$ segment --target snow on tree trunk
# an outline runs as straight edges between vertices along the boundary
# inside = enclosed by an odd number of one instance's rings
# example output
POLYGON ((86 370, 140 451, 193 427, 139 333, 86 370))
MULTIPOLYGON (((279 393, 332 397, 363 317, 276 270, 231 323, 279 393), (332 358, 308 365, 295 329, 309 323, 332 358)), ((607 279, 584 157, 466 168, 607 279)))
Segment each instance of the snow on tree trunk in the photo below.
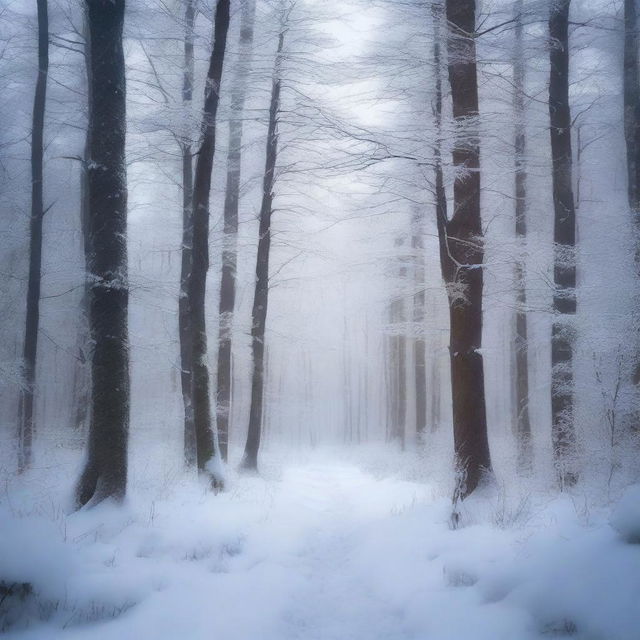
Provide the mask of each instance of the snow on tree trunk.
POLYGON ((572 181, 571 121, 569 102, 569 47, 568 32, 570 0, 558 0, 552 3, 549 20, 550 54, 549 104, 554 214, 554 287, 553 304, 554 318, 552 326, 551 349, 552 378, 551 383, 552 433, 554 460, 561 487, 573 485, 577 479, 576 472, 572 467, 575 450, 574 401, 574 373, 573 352, 575 340, 576 286, 575 231, 576 220, 572 181))
POLYGON ((77 505, 94 504, 108 498, 120 499, 125 495, 127 475, 127 452, 129 417, 129 365, 127 316, 129 296, 127 266, 127 196, 125 150, 126 122, 125 70, 122 40, 125 0, 89 0, 88 5, 91 81, 89 112, 88 225, 90 253, 90 319, 91 335, 94 346, 92 357, 92 408, 87 458, 77 489, 77 505))
MULTIPOLYGON (((178 306, 180 352, 181 386, 184 411, 184 458, 187 466, 193 466, 196 462, 196 446, 192 394, 193 380, 192 347, 188 290, 189 279, 192 267, 193 223, 193 158, 191 136, 187 130, 181 142, 182 178, 182 232, 180 288, 178 306)), ((186 0, 185 13, 184 59, 182 99, 185 112, 191 108, 193 93, 194 71, 194 46, 195 0, 186 0)))
POLYGON ((227 460, 232 387, 232 335, 236 288, 237 242, 241 168, 241 154, 244 110, 251 60, 255 14, 255 0, 246 0, 242 3, 238 62, 231 92, 231 116, 229 122, 229 144, 227 160, 227 176, 224 207, 224 238, 219 305, 219 323, 216 407, 218 434, 222 459, 227 460))
POLYGON ((532 456, 531 427, 529 413, 528 348, 526 280, 525 247, 527 228, 526 214, 527 200, 526 184, 527 174, 525 153, 526 149, 525 110, 524 104, 525 86, 525 70, 522 15, 523 5, 522 0, 518 0, 515 9, 515 36, 513 82, 514 93, 513 104, 515 121, 514 134, 515 165, 514 180, 515 202, 515 233, 518 244, 515 271, 516 293, 515 330, 514 350, 515 360, 516 431, 518 458, 517 464, 519 472, 526 473, 531 470, 532 456))
MULTIPOLYGON (((483 268, 484 251, 480 209, 480 153, 478 123, 479 114, 475 39, 475 0, 446 0, 446 16, 449 27, 448 48, 448 72, 451 89, 453 115, 457 133, 453 154, 453 161, 456 171, 454 186, 454 209, 450 220, 439 205, 438 217, 441 263, 449 301, 450 321, 450 350, 454 443, 456 462, 459 472, 459 497, 464 498, 474 491, 485 473, 491 470, 487 431, 483 357, 481 352, 482 334, 483 268)), ((437 185, 442 198, 444 193, 442 186, 437 185)))

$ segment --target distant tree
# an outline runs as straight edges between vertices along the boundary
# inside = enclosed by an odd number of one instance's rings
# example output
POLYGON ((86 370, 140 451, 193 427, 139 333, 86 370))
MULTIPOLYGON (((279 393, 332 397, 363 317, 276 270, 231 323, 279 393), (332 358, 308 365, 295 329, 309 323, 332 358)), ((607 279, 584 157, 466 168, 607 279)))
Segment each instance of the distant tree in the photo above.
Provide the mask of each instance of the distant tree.
POLYGON ((229 424, 231 407, 232 371, 232 335, 236 288, 237 242, 241 168, 241 160, 244 108, 247 92, 252 51, 255 15, 255 0, 244 0, 241 9, 241 16, 238 60, 231 90, 231 113, 229 123, 229 143, 227 159, 227 171, 224 210, 224 237, 219 304, 219 326, 216 406, 218 432, 221 456, 226 461, 228 452, 229 424))
MULTIPOLYGON (((519 246, 515 270, 516 293, 515 330, 514 350, 515 354, 516 432, 518 455, 518 470, 525 473, 531 469, 532 459, 531 427, 529 415, 528 346, 528 335, 526 301, 526 265, 524 259, 524 247, 519 246)), ((523 0, 517 0, 514 10, 515 15, 513 75, 514 145, 515 234, 517 241, 522 244, 526 241, 527 227, 527 187, 525 107, 524 103, 525 89, 525 68, 523 28, 523 0)))
MULTIPOLYGON (((74 427, 80 431, 84 431, 88 428, 90 420, 91 396, 91 369, 90 354, 91 348, 89 318, 90 314, 90 284, 89 279, 91 252, 89 232, 89 197, 88 174, 90 159, 90 147, 89 130, 87 126, 80 173, 80 219, 82 246, 84 257, 84 287, 81 303, 81 315, 78 329, 76 362, 74 370, 74 392, 75 412, 74 427)), ((85 4, 83 12, 83 28, 82 49, 88 99, 89 104, 92 99, 90 95, 91 83, 90 44, 88 40, 88 9, 85 4)))
POLYGON ((442 271, 448 294, 450 317, 450 347, 454 445, 459 474, 457 493, 463 499, 475 490, 485 473, 491 470, 487 431, 483 358, 481 351, 482 338, 483 266, 484 253, 480 206, 480 149, 478 123, 479 111, 475 35, 475 0, 446 0, 446 18, 449 26, 448 49, 448 70, 451 89, 453 116, 457 132, 453 154, 453 161, 456 171, 454 186, 454 209, 450 219, 439 205, 437 218, 442 271))
POLYGON ((552 376, 551 383, 552 435, 555 466, 559 481, 562 487, 574 485, 578 477, 571 467, 575 448, 573 351, 575 326, 573 322, 576 312, 575 208, 572 184, 571 118, 569 100, 569 39, 568 35, 570 0, 552 0, 549 19, 550 57, 549 103, 554 213, 554 285, 553 306, 554 318, 552 326, 551 351, 552 376))
POLYGON ((415 208, 412 222, 412 246, 414 262, 414 280, 416 290, 413 297, 413 320, 415 331, 415 336, 413 340, 413 350, 415 389, 416 432, 418 440, 423 439, 426 431, 427 417, 427 393, 426 348, 424 336, 425 312, 425 262, 423 237, 424 231, 424 213, 421 209, 415 208))
POLYGON ((43 185, 44 123, 49 62, 49 33, 47 0, 37 0, 38 32, 38 71, 33 108, 31 147, 31 202, 29 264, 25 329, 23 351, 23 361, 24 377, 19 406, 18 447, 18 470, 21 472, 31 465, 33 432, 35 427, 34 405, 38 335, 40 318, 40 302, 44 207, 43 185))
POLYGON ((256 279, 252 315, 252 379, 250 412, 248 430, 243 459, 241 465, 243 469, 251 471, 256 470, 261 437, 261 424, 263 403, 265 338, 269 285, 269 264, 271 240, 271 222, 273 210, 274 188, 278 148, 278 122, 282 81, 281 74, 281 67, 286 28, 286 17, 283 16, 279 35, 273 74, 269 113, 265 168, 263 179, 262 198, 259 221, 259 235, 256 268, 256 279))
MULTIPOLYGON (((406 328, 407 322, 405 298, 402 286, 406 281, 407 275, 406 255, 400 255, 397 270, 397 280, 400 285, 394 292, 390 305, 390 320, 392 333, 390 339, 390 357, 392 389, 392 408, 390 436, 392 440, 399 442, 402 449, 405 449, 406 439, 407 415, 407 343, 406 328)), ((395 240, 395 248, 402 249, 406 252, 405 239, 400 237, 395 240)))
POLYGON ((90 50, 89 161, 87 178, 88 190, 88 217, 90 284, 90 325, 93 344, 92 365, 92 407, 87 458, 77 489, 76 500, 78 507, 99 502, 107 498, 121 499, 126 492, 129 413, 129 363, 127 313, 128 308, 127 241, 127 194, 125 152, 126 118, 125 71, 122 41, 125 0, 87 0, 90 50))
POLYGON ((214 40, 206 82, 202 126, 202 138, 197 155, 193 193, 192 263, 187 285, 187 291, 190 319, 192 355, 192 396, 197 466, 200 472, 212 474, 212 483, 216 485, 221 482, 208 464, 219 454, 212 429, 209 390, 209 374, 207 362, 207 343, 205 309, 206 278, 209 266, 209 203, 216 138, 216 119, 230 16, 230 0, 218 0, 215 15, 214 40))

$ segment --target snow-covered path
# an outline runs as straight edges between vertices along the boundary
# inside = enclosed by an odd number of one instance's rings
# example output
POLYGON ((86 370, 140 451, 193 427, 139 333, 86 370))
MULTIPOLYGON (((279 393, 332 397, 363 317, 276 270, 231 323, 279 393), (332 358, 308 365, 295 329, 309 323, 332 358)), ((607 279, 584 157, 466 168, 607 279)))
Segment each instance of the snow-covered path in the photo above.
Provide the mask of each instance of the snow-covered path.
POLYGON ((39 606, 51 606, 51 619, 42 625, 32 622, 28 630, 10 632, 7 637, 30 639, 132 640, 140 638, 163 640, 520 640, 571 636, 591 640, 638 640, 640 636, 640 552, 637 545, 624 545, 606 523, 585 529, 571 501, 557 499, 525 526, 497 527, 492 505, 479 506, 469 525, 455 532, 448 529, 449 502, 434 496, 430 486, 393 479, 377 479, 349 464, 308 464, 286 470, 281 480, 268 482, 257 478, 239 478, 226 493, 215 497, 185 489, 151 506, 133 503, 125 511, 105 508, 65 517, 63 538, 59 522, 31 521, 32 539, 22 539, 20 553, 32 556, 32 583, 42 582, 39 606))

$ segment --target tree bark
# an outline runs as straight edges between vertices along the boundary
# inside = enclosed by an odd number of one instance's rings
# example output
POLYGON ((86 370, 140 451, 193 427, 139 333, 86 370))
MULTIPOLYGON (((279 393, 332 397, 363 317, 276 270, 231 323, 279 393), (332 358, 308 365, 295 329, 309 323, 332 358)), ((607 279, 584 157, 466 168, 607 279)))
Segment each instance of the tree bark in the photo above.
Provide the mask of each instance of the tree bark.
POLYGON ((413 341, 415 378, 416 432, 418 441, 422 441, 425 437, 427 418, 427 405, 426 346, 424 336, 425 310, 425 268, 423 234, 423 215, 417 208, 414 212, 413 223, 412 246, 414 255, 415 275, 415 283, 416 291, 413 298, 413 319, 416 335, 413 341))
MULTIPOLYGON (((391 340, 393 392, 395 396, 393 403, 394 408, 391 438, 399 442, 402 450, 404 450, 406 442, 407 402, 406 365, 407 357, 407 349, 405 304, 403 294, 404 284, 407 274, 407 269, 405 265, 406 256, 402 254, 399 258, 401 265, 398 270, 400 285, 390 307, 390 312, 393 332, 391 340)), ((404 242, 402 238, 396 238, 395 245, 399 250, 403 248, 404 242)))
POLYGON ((552 327, 551 348, 552 372, 551 386, 552 438, 556 470, 561 487, 574 485, 578 477, 572 466, 575 449, 573 352, 575 337, 574 317, 576 312, 575 209, 572 185, 571 119, 569 101, 569 48, 568 31, 570 0, 556 0, 551 6, 549 21, 550 53, 549 105, 554 213, 554 290, 553 303, 554 319, 552 327))
POLYGON ((223 460, 227 460, 232 392, 232 335, 236 288, 238 215, 240 198, 241 156, 244 109, 247 91, 248 75, 250 70, 255 16, 255 0, 245 0, 242 5, 238 63, 232 88, 231 99, 231 117, 229 123, 229 146, 227 160, 227 174, 224 209, 224 240, 219 305, 219 324, 216 410, 220 450, 223 460))
POLYGON ((20 397, 18 436, 18 471, 23 473, 32 463, 32 443, 35 426, 34 413, 34 405, 40 298, 44 208, 43 188, 44 123, 49 60, 48 6, 46 0, 37 0, 38 32, 38 70, 33 109, 31 151, 31 178, 32 182, 31 201, 29 265, 25 330, 23 352, 24 379, 20 397))
POLYGON ((89 141, 90 157, 88 175, 90 270, 90 327, 94 347, 92 357, 92 408, 87 459, 76 493, 77 507, 96 503, 108 498, 122 499, 126 491, 129 412, 129 371, 127 315, 128 307, 127 240, 127 198, 125 153, 126 119, 125 72, 122 38, 125 5, 124 0, 87 0, 90 43, 91 82, 89 112, 89 141))
POLYGON ((514 174, 515 208, 515 232, 518 250, 515 269, 516 295, 515 330, 514 348, 515 352, 516 434, 518 457, 517 465, 519 472, 527 474, 532 469, 532 455, 531 428, 529 414, 528 348, 528 334, 526 304, 526 266, 524 258, 527 229, 526 213, 527 197, 526 138, 524 95, 525 70, 522 17, 523 0, 517 0, 515 8, 515 37, 513 78, 514 90, 513 106, 515 123, 514 134, 515 169, 514 174))
POLYGON ((435 357, 432 362, 430 386, 431 409, 430 413, 431 417, 431 432, 433 433, 437 431, 440 425, 440 405, 441 401, 440 378, 440 373, 437 360, 435 357))
MULTIPOLYGON (((229 22, 229 0, 218 0, 216 8, 214 42, 206 82, 202 129, 202 139, 197 157, 193 194, 193 206, 192 265, 187 284, 187 290, 190 318, 192 354, 192 396, 197 468, 202 472, 212 472, 206 466, 217 454, 211 422, 211 412, 209 392, 209 374, 207 362, 207 343, 205 309, 206 278, 209 265, 209 203, 216 138, 216 118, 229 22)), ((212 477, 213 484, 219 483, 221 479, 212 477)))
MULTIPOLYGON (((188 287, 192 266, 193 228, 193 160, 191 134, 187 130, 181 142, 182 176, 182 221, 181 270, 178 309, 180 352, 181 384, 184 412, 184 454, 185 464, 190 467, 196 465, 196 444, 192 392, 193 383, 192 379, 193 369, 192 359, 193 353, 188 291, 188 287)), ((196 9, 194 0, 186 0, 185 11, 185 28, 182 100, 185 111, 189 110, 192 104, 194 73, 194 29, 196 9)))
MULTIPOLYGON (((89 233, 89 196, 88 173, 90 158, 90 150, 89 129, 87 125, 81 168, 80 185, 80 222, 84 263, 84 289, 81 301, 81 315, 78 332, 76 364, 74 372, 74 398, 75 406, 74 427, 80 432, 86 432, 90 423, 91 387, 91 346, 89 321, 90 311, 90 285, 88 277, 90 270, 90 257, 91 253, 89 233)), ((90 38, 88 22, 88 10, 86 6, 83 15, 83 24, 84 42, 83 53, 87 86, 88 103, 91 104, 91 85, 90 38)))
MULTIPOLYGON (((485 473, 492 470, 488 443, 485 398, 483 357, 480 350, 482 341, 483 262, 484 254, 480 208, 480 151, 478 127, 479 110, 475 42, 475 0, 446 0, 446 16, 449 26, 448 49, 448 72, 452 97, 453 116, 459 132, 453 152, 453 162, 456 168, 454 187, 454 211, 450 220, 439 206, 437 218, 440 242, 440 253, 443 275, 447 288, 450 316, 450 349, 454 442, 457 467, 460 473, 457 493, 462 500, 475 490, 485 473)), ((437 191, 443 188, 437 184, 437 191)))
POLYGON ((262 201, 260 213, 259 236, 256 269, 256 281, 252 313, 252 355, 253 359, 251 404, 248 431, 242 464, 243 469, 251 471, 257 470, 257 461, 261 436, 261 422, 264 382, 264 346, 268 302, 270 245, 271 241, 271 221, 273 209, 274 187, 278 145, 278 132, 277 128, 281 88, 281 74, 280 70, 285 32, 281 30, 278 41, 270 101, 265 170, 263 180, 262 201))
MULTIPOLYGON (((638 48, 638 39, 637 0, 624 0, 624 23, 625 27, 624 48, 623 92, 624 98, 624 129, 626 148, 628 179, 628 200, 632 217, 633 229, 635 236, 635 263, 636 273, 640 278, 640 86, 638 48)), ((636 407, 638 395, 640 391, 640 345, 637 338, 640 334, 639 321, 637 317, 635 321, 636 341, 633 367, 632 382, 636 389, 636 407)), ((640 427, 640 409, 635 409, 631 417, 632 424, 636 429, 640 427)))

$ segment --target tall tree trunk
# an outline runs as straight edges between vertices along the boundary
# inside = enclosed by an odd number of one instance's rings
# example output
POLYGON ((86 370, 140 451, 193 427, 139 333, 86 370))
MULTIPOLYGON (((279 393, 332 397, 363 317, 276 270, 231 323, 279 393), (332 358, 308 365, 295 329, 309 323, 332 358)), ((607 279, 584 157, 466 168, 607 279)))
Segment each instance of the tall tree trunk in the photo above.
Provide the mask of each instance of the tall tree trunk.
POLYGON ((216 118, 229 22, 230 0, 218 0, 216 7, 214 41, 206 83, 202 128, 202 140, 197 157, 193 194, 193 206, 192 265, 187 284, 187 289, 191 329, 192 359, 192 396, 197 466, 200 471, 212 473, 213 485, 220 482, 208 465, 214 456, 220 454, 216 450, 211 422, 211 412, 209 392, 209 374, 207 362, 207 343, 205 309, 206 278, 209 265, 209 202, 216 137, 216 118))
MULTIPOLYGON (((89 233, 89 196, 88 173, 90 158, 90 150, 89 127, 87 127, 81 167, 80 186, 80 222, 84 263, 84 287, 81 303, 81 316, 78 329, 76 365, 74 372, 74 396, 75 408, 74 427, 80 432, 85 432, 90 422, 91 386, 91 362, 90 355, 91 347, 89 319, 90 315, 90 285, 88 277, 90 270, 90 259, 91 251, 89 233)), ((83 22, 84 44, 83 49, 87 87, 88 104, 92 102, 91 93, 90 39, 88 20, 88 10, 86 6, 83 15, 83 22)))
MULTIPOLYGON (((442 155, 442 124, 443 90, 442 82, 443 66, 441 47, 444 5, 438 0, 431 7, 433 26, 433 67, 435 71, 435 98, 433 102, 433 114, 436 132, 436 139, 433 151, 434 159, 434 180, 435 214, 437 225, 439 241, 441 267, 443 275, 446 266, 445 253, 447 249, 445 239, 446 222, 448 218, 447 198, 444 182, 442 155)), ((433 359, 431 382, 432 418, 431 429, 434 433, 440 425, 440 372, 436 358, 433 359)))
POLYGON ((224 238, 219 305, 219 324, 216 408, 218 433, 222 459, 227 461, 231 405, 232 381, 231 374, 233 317, 236 292, 236 282, 238 217, 240 194, 241 159, 244 107, 251 61, 255 14, 255 0, 245 0, 242 5, 238 61, 231 96, 231 117, 229 121, 229 144, 227 160, 227 174, 224 209, 224 238))
POLYGON ((640 206, 640 88, 638 44, 637 0, 624 0, 624 26, 625 30, 624 45, 624 122, 628 175, 628 201, 634 215, 634 222, 639 226, 640 206))
MULTIPOLYGON (((193 410, 192 390, 193 386, 192 377, 193 369, 192 360, 193 350, 191 336, 192 331, 191 327, 189 306, 188 287, 192 266, 193 228, 193 160, 191 134, 188 128, 180 144, 182 160, 182 233, 180 290, 178 305, 181 381, 181 388, 184 411, 184 458, 187 466, 194 466, 196 462, 196 443, 193 410)), ((184 61, 182 94, 183 108, 187 111, 191 109, 193 93, 194 69, 194 29, 196 9, 195 0, 186 0, 185 11, 184 61)))
POLYGON ((32 183, 30 229, 29 264, 25 330, 23 352, 24 377, 20 400, 18 435, 18 471, 22 472, 31 465, 32 457, 32 442, 35 425, 34 416, 34 404, 40 297, 44 206, 43 199, 43 178, 44 124, 49 58, 48 8, 46 0, 37 0, 38 30, 38 73, 33 107, 31 153, 31 177, 32 183))
MULTIPOLYGON (((628 200, 631 211, 635 241, 635 261, 636 273, 640 277, 640 86, 638 48, 638 39, 637 0, 624 0, 624 23, 625 27, 624 50, 624 128, 626 147, 628 178, 628 200)), ((633 374, 632 381, 636 388, 636 394, 640 394, 640 345, 636 337, 633 374)), ((632 423, 635 428, 640 428, 640 409, 635 409, 632 418, 632 423)), ((639 320, 636 313, 635 328, 636 336, 640 336, 639 320)))
POLYGON ((440 241, 440 253, 443 277, 447 287, 450 315, 450 349, 454 442, 456 461, 460 475, 457 492, 460 498, 465 498, 478 486, 484 473, 490 471, 491 465, 487 433, 483 358, 480 350, 482 338, 483 264, 484 252, 480 208, 480 156, 478 122, 479 113, 475 41, 475 0, 446 0, 446 15, 449 26, 448 49, 448 69, 452 98, 453 116, 459 133, 453 152, 453 160, 456 170, 454 185, 454 211, 450 220, 439 208, 437 221, 440 241))
POLYGON ((127 451, 129 416, 129 364, 128 349, 127 198, 125 153, 126 119, 125 72, 122 40, 125 0, 87 0, 89 14, 90 72, 89 136, 90 162, 88 167, 90 299, 90 326, 94 348, 92 358, 92 407, 87 460, 77 488, 77 505, 94 504, 108 498, 120 499, 125 495, 127 474, 127 451))
POLYGON ((259 236, 256 269, 256 282, 252 313, 252 354, 253 360, 251 402, 248 431, 242 465, 245 470, 257 470, 257 458, 260 445, 264 379, 264 365, 265 333, 268 302, 270 245, 271 241, 271 223, 278 140, 277 128, 281 87, 281 61, 285 31, 281 30, 278 41, 270 102, 265 169, 263 180, 262 202, 260 211, 259 236))
POLYGON ((549 21, 550 53, 549 105, 554 213, 554 287, 553 305, 554 317, 551 342, 552 377, 551 383, 552 435, 555 465, 561 487, 573 485, 578 480, 572 466, 575 449, 573 352, 575 337, 575 327, 573 321, 576 311, 575 211, 572 182, 571 120, 569 102, 569 48, 568 31, 570 0, 555 0, 551 5, 549 21))
POLYGON ((416 291, 413 298, 413 319, 416 335, 413 341, 415 376, 416 428, 418 441, 422 441, 426 431, 427 415, 426 348, 424 336, 425 310, 425 265, 423 235, 423 227, 424 219, 421 211, 417 208, 414 212, 413 222, 412 247, 414 253, 415 283, 416 291))
POLYGON ((532 454, 531 429, 529 414, 528 351, 527 315, 526 306, 526 264, 524 259, 527 228, 526 215, 527 194, 526 190, 527 172, 525 154, 526 148, 524 94, 525 71, 522 16, 523 0, 517 0, 515 8, 515 28, 514 67, 513 74, 514 94, 513 103, 515 124, 514 137, 515 165, 514 179, 515 201, 515 230, 518 254, 515 269, 516 294, 515 331, 515 356, 516 432, 519 472, 526 473, 532 469, 532 454))

